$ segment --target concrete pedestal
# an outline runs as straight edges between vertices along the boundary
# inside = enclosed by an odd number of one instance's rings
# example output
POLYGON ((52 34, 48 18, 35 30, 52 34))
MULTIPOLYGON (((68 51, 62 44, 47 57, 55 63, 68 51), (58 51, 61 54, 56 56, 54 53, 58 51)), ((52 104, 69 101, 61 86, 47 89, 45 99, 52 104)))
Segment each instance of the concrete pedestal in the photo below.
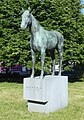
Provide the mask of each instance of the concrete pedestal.
POLYGON ((28 100, 28 110, 34 112, 42 112, 46 113, 53 112, 57 110, 65 107, 68 106, 68 77, 66 76, 47 76, 45 77, 43 78, 45 79, 39 79, 39 77, 34 78, 30 79, 32 78, 24 78, 24 93, 23 95, 24 99, 28 100))

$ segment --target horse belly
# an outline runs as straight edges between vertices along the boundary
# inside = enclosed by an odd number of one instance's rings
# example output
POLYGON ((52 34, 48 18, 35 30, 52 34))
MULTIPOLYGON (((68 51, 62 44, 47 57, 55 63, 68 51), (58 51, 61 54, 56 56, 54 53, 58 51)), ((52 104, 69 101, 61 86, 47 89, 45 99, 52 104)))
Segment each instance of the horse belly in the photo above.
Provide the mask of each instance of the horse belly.
POLYGON ((34 51, 40 51, 41 49, 38 42, 34 43, 36 42, 33 42, 33 47, 34 51))
POLYGON ((47 45, 47 49, 51 49, 56 47, 57 43, 57 37, 54 37, 50 36, 49 38, 48 36, 47 45))
POLYGON ((44 35, 43 37, 39 34, 41 33, 37 33, 34 37, 33 44, 33 49, 37 51, 41 51, 42 48, 46 48, 46 41, 44 35))

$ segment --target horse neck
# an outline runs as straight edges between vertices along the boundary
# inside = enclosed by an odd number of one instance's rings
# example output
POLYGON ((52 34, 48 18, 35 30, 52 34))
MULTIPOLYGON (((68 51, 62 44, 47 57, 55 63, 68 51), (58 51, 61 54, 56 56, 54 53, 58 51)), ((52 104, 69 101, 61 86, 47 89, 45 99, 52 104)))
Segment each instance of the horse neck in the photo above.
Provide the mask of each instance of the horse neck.
POLYGON ((39 23, 31 13, 31 29, 35 29, 37 32, 39 28, 39 26, 41 26, 39 23))

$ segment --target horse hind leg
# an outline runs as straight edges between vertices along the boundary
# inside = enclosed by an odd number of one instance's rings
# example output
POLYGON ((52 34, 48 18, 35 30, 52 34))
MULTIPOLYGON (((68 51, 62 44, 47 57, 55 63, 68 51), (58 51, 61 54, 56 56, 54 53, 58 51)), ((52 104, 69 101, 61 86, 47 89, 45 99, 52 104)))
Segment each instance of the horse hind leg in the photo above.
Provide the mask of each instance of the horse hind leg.
POLYGON ((61 76, 62 64, 62 51, 59 51, 59 74, 57 75, 61 76))
POLYGON ((55 49, 51 50, 50 52, 52 60, 52 76, 56 75, 55 74, 55 49))
POLYGON ((59 74, 57 75, 61 76, 62 64, 62 60, 63 48, 63 40, 64 42, 63 37, 61 37, 61 39, 59 43, 58 42, 58 47, 59 59, 59 74))

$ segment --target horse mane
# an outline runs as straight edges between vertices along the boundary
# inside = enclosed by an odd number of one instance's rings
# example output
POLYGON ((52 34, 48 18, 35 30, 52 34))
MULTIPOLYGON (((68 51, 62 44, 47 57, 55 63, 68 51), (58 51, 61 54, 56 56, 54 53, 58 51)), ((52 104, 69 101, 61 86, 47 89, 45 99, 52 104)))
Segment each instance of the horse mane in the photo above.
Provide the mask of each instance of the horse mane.
POLYGON ((36 19, 33 15, 32 13, 31 16, 32 26, 31 24, 32 29, 36 29, 34 30, 39 31, 40 28, 44 29, 39 23, 37 19, 36 21, 36 19))

